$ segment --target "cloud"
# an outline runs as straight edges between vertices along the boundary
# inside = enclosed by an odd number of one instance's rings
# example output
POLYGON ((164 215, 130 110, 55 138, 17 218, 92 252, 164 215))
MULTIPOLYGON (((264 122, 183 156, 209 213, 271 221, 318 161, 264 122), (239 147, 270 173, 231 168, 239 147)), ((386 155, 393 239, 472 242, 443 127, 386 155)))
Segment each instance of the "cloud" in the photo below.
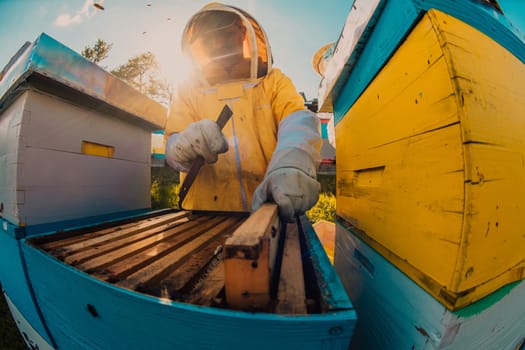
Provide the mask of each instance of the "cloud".
MULTIPOLYGON (((59 15, 55 20, 54 25, 58 27, 66 27, 75 24, 81 23, 85 20, 90 18, 95 15, 98 10, 93 6, 94 2, 93 0, 85 0, 84 4, 83 4, 82 8, 75 13, 63 13, 59 15)), ((103 3, 103 1, 98 1, 99 5, 103 3)))

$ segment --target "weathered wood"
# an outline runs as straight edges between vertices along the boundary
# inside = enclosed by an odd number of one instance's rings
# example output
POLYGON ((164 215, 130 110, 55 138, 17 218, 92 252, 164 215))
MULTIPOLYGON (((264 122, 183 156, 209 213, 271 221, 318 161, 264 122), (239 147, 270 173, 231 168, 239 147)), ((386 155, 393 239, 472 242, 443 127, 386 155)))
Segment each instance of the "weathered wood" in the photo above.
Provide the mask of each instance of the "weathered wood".
POLYGON ((120 254, 121 257, 123 249, 130 251, 137 248, 137 252, 147 248, 148 244, 154 241, 160 240, 164 238, 175 230, 189 221, 186 217, 175 222, 158 227, 116 240, 113 240, 99 244, 80 250, 69 256, 58 255, 67 263, 74 265, 80 268, 94 268, 98 263, 102 264, 111 261, 111 257, 120 254), (80 266, 87 261, 91 261, 91 266, 80 266))
MULTIPOLYGON (((131 227, 136 227, 138 223, 145 222, 152 222, 160 220, 165 220, 167 214, 176 214, 180 215, 180 212, 166 210, 164 213, 154 212, 143 215, 138 219, 134 217, 116 221, 109 221, 84 228, 65 231, 58 231, 54 234, 41 236, 32 240, 33 244, 37 245, 46 250, 50 251, 55 250, 68 245, 96 237, 104 235, 111 232, 127 229, 131 227)), ((188 214, 190 212, 183 212, 188 214)))
MULTIPOLYGON (((198 218, 189 222, 185 220, 174 225, 161 230, 155 229, 147 235, 138 239, 134 235, 133 240, 121 242, 113 242, 100 248, 98 253, 81 260, 75 266, 83 270, 99 269, 111 265, 116 265, 119 261, 124 260, 129 257, 137 256, 142 258, 141 260, 154 258, 162 255, 164 251, 174 249, 179 245, 190 240, 204 230, 212 227, 216 224, 223 220, 223 218, 214 218, 210 219, 202 218, 198 218)), ((142 261, 136 259, 130 260, 125 263, 128 270, 142 261)), ((65 261, 72 264, 68 257, 65 261)))
POLYGON ((160 282, 160 280, 176 268, 204 245, 217 236, 225 234, 233 223, 239 220, 238 218, 225 218, 227 219, 204 232, 200 231, 190 239, 184 242, 185 244, 156 260, 150 264, 130 275, 124 280, 117 283, 120 286, 135 290, 143 284, 151 283, 154 281, 160 282))
POLYGON ((265 309, 269 307, 272 275, 274 271, 279 238, 279 221, 276 204, 265 204, 250 216, 225 242, 224 253, 225 285, 226 297, 229 307, 239 309, 265 309))
POLYGON ((61 247, 60 251, 56 252, 56 256, 63 258, 90 247, 96 246, 137 234, 158 227, 165 227, 169 225, 173 222, 187 217, 191 213, 183 211, 160 217, 159 219, 155 219, 142 221, 135 225, 127 227, 124 229, 111 229, 103 230, 102 235, 96 234, 91 235, 87 239, 61 247))
MULTIPOLYGON (((187 289, 188 285, 192 284, 197 279, 202 278, 202 275, 206 275, 211 265, 218 259, 222 260, 222 254, 224 242, 224 237, 219 237, 200 249, 199 249, 198 253, 192 255, 186 262, 163 279, 159 286, 151 286, 153 293, 154 291, 154 287, 160 288, 156 294, 175 299, 179 298, 182 289, 187 289)), ((239 222, 231 226, 231 231, 233 231, 239 226, 241 222, 239 222)))
POLYGON ((299 238, 299 232, 297 223, 287 225, 286 229, 281 266, 277 298, 277 303, 275 312, 281 314, 307 314, 306 304, 304 275, 303 270, 301 250, 299 238))
POLYGON ((211 270, 207 278, 203 279, 196 285, 191 294, 183 301, 188 303, 200 305, 210 305, 214 303, 214 300, 224 287, 224 263, 221 261, 211 270))
POLYGON ((218 259, 224 241, 223 237, 220 236, 215 239, 210 241, 197 252, 189 257, 189 259, 182 264, 175 270, 163 279, 160 283, 148 284, 147 288, 148 292, 154 295, 175 300, 180 299, 184 292, 182 289, 190 289, 192 284, 205 276, 213 263, 218 259))
POLYGON ((202 227, 198 226, 192 226, 187 228, 181 227, 182 231, 178 234, 169 238, 169 239, 140 252, 128 255, 118 260, 114 261, 109 265, 104 265, 97 268, 97 274, 101 274, 102 279, 116 282, 125 279, 126 277, 151 264, 172 252, 216 225, 224 220, 224 217, 212 218, 207 221, 201 223, 202 227))

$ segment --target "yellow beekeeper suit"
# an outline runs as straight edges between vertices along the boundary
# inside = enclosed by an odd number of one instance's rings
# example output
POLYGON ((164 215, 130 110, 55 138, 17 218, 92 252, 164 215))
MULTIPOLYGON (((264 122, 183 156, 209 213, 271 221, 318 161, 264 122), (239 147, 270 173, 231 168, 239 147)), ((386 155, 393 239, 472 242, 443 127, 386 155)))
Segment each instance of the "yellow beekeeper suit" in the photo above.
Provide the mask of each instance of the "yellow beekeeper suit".
MULTIPOLYGON (((304 99, 297 93, 292 81, 278 69, 272 67, 272 55, 265 32, 255 19, 240 9, 216 3, 207 5, 191 18, 185 28, 182 39, 183 53, 189 56, 196 66, 191 78, 179 87, 171 108, 165 131, 168 140, 166 153, 168 164, 180 171, 187 171, 189 167, 181 165, 176 156, 172 156, 178 134, 183 133, 191 124, 207 119, 215 121, 224 105, 228 105, 234 113, 222 131, 227 144, 227 152, 218 155, 217 161, 203 166, 182 204, 183 209, 221 211, 250 211, 254 193, 270 169, 290 168, 299 169, 311 178, 315 178, 321 142, 318 118, 304 107, 304 99), (237 63, 226 72, 220 64, 213 65, 213 59, 203 58, 206 43, 195 38, 200 34, 208 40, 216 33, 207 28, 198 28, 196 21, 206 15, 222 14, 239 17, 242 27, 242 63, 237 63), (174 141, 169 143, 172 136, 174 141)), ((237 28, 233 23, 217 23, 218 30, 231 37, 231 31, 237 28)), ((263 194, 259 202, 273 199, 263 194)), ((206 19, 204 27, 210 22, 206 19)), ((212 47, 218 43, 211 42, 212 47)))

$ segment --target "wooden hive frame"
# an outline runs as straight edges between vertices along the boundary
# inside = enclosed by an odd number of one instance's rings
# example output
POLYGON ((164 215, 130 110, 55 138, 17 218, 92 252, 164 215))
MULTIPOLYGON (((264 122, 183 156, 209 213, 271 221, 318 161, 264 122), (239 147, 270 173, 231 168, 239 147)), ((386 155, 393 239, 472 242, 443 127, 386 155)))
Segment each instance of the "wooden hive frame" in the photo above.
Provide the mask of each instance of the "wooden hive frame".
POLYGON ((323 299, 309 254, 304 254, 304 235, 300 222, 283 225, 279 222, 276 205, 267 204, 250 216, 209 212, 198 212, 167 210, 152 213, 135 218, 32 238, 28 242, 58 259, 98 279, 120 287, 162 298, 194 304, 252 311, 259 311, 283 314, 302 314, 323 312, 323 299))
POLYGON ((255 310, 272 308, 271 302, 277 292, 275 309, 276 313, 287 313, 302 314, 306 313, 304 280, 298 229, 297 223, 281 225, 279 221, 277 204, 265 204, 241 225, 225 243, 224 255, 226 298, 229 306, 233 308, 255 310))

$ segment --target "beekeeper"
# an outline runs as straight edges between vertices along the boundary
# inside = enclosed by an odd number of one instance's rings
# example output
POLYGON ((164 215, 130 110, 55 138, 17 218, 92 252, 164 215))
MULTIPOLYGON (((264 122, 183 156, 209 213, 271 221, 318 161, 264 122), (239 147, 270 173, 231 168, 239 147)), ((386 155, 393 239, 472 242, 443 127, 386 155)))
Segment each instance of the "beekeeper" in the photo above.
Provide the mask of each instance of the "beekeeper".
POLYGON ((320 188, 316 178, 321 142, 319 121, 316 115, 305 108, 302 96, 298 94, 291 80, 278 69, 272 66, 272 55, 266 34, 258 22, 250 15, 241 9, 217 3, 212 3, 205 6, 190 19, 184 30, 182 38, 182 52, 189 57, 194 66, 191 77, 179 87, 171 107, 165 131, 167 137, 166 158, 169 165, 182 173, 187 172, 197 156, 202 156, 206 163, 201 169, 182 204, 183 208, 188 210, 233 211, 245 212, 258 209, 265 201, 278 203, 280 218, 292 222, 295 216, 303 214, 317 202, 320 188), (233 111, 232 117, 221 130, 215 121, 225 104, 233 111))

